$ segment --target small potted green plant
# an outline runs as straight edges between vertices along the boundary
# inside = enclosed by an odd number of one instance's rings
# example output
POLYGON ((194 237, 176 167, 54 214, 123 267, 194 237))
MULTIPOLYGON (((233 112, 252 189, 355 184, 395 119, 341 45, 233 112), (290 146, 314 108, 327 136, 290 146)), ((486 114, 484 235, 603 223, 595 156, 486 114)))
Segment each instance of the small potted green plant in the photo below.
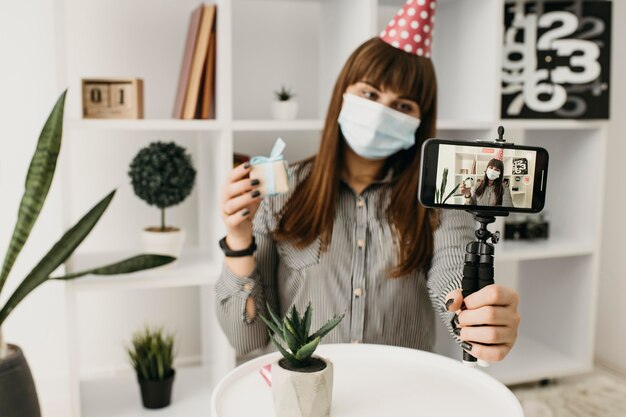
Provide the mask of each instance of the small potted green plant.
POLYGON ((136 372, 140 388, 143 406, 149 409, 164 408, 170 404, 175 371, 173 367, 174 353, 174 335, 165 333, 161 328, 152 329, 146 326, 143 330, 138 331, 133 335, 132 346, 127 349, 131 364, 136 372))
POLYGON ((275 101, 273 102, 272 111, 274 119, 281 120, 292 120, 296 118, 298 111, 298 102, 293 99, 295 95, 293 91, 285 86, 281 86, 281 89, 274 92, 275 96, 275 101))
POLYGON ((302 317, 293 305, 291 312, 282 320, 267 306, 270 318, 259 315, 268 328, 270 340, 283 357, 271 366, 272 384, 272 392, 277 417, 298 417, 329 416, 332 399, 333 375, 333 365, 329 359, 313 355, 322 338, 339 324, 345 315, 335 316, 313 334, 309 334, 312 318, 312 309, 310 303, 302 317), (275 339, 280 339, 285 346, 280 343, 275 339))
POLYGON ((184 229, 166 225, 165 209, 182 203, 192 191, 195 182, 196 172, 192 164, 191 158, 184 148, 173 142, 166 143, 158 141, 150 144, 139 151, 130 164, 129 174, 134 192, 140 198, 150 205, 158 207, 161 211, 161 219, 160 226, 147 227, 143 230, 142 239, 146 253, 168 255, 179 257, 182 250, 185 237, 184 229))

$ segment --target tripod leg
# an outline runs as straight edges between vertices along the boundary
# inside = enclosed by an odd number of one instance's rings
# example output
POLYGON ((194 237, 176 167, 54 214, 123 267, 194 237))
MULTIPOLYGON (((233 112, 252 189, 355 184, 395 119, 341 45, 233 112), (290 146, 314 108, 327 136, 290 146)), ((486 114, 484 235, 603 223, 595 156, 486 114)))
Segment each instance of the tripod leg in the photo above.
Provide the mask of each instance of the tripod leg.
MULTIPOLYGON (((479 290, 479 279, 480 275, 479 270, 479 257, 478 253, 479 245, 478 247, 479 242, 471 242, 466 247, 466 252, 462 283, 462 294, 464 298, 479 290)), ((476 366, 476 358, 464 350, 463 349, 463 363, 469 366, 476 366)))

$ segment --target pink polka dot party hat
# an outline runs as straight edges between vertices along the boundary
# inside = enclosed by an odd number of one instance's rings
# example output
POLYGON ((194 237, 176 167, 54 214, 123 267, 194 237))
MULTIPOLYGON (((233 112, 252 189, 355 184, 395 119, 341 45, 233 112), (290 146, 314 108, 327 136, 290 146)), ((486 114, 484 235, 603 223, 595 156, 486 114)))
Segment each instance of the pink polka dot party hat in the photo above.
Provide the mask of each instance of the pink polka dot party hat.
POLYGON ((431 57, 432 37, 434 33, 434 28, 436 5, 436 0, 408 0, 404 6, 398 11, 395 17, 391 20, 386 28, 380 33, 380 38, 387 43, 406 52, 429 58, 431 57))

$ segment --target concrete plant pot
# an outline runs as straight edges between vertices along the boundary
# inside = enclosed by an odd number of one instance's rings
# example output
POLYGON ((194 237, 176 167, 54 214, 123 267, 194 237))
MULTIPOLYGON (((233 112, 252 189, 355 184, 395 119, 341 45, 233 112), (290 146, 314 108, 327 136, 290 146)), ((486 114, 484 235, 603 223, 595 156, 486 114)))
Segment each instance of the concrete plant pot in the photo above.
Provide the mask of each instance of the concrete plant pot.
POLYGON ((0 416, 5 417, 40 417, 41 415, 36 388, 27 362, 22 351, 18 346, 9 344, 8 349, 9 353, 7 358, 0 360, 0 416))
POLYGON ((186 234, 184 229, 181 229, 169 227, 163 231, 157 227, 150 227, 152 228, 147 228, 142 231, 142 241, 145 254, 146 253, 172 256, 177 258, 180 257, 185 239, 186 234))
POLYGON ((333 364, 327 359, 316 356, 312 356, 312 363, 308 368, 296 369, 292 368, 287 360, 283 358, 274 363, 271 368, 272 392, 275 410, 277 417, 329 417, 331 408, 333 383, 333 364))
POLYGON ((285 101, 274 101, 272 104, 272 110, 273 118, 277 120, 293 120, 296 118, 298 111, 298 102, 291 100, 285 101))

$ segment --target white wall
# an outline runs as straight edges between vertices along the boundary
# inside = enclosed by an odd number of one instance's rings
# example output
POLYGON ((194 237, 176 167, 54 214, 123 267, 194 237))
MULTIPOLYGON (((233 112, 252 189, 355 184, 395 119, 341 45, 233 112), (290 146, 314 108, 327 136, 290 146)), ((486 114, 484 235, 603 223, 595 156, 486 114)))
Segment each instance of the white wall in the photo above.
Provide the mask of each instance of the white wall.
POLYGON ((605 203, 602 244, 602 253, 598 307, 597 336, 596 355, 599 360, 621 370, 626 373, 626 303, 624 295, 626 294, 626 264, 624 260, 626 253, 626 193, 624 189, 624 166, 623 159, 626 154, 626 97, 626 80, 623 75, 626 62, 626 28, 623 24, 626 19, 626 1, 613 1, 612 63, 611 118, 607 154, 605 203))
MULTIPOLYGON (((60 92, 56 80, 57 73, 56 60, 53 0, 33 0, 22 2, 2 2, 0 9, 0 49, 2 56, 0 75, 2 82, 2 99, 0 103, 0 125, 2 129, 0 136, 0 189, 2 193, 2 203, 0 207, 0 253, 3 257, 13 229, 27 169, 41 129, 60 92)), ((9 343, 19 344, 24 350, 37 384, 42 402, 46 402, 51 396, 62 395, 52 388, 59 385, 54 383, 66 373, 67 367, 63 288, 59 283, 48 283, 36 290, 10 316, 4 326, 5 336, 9 343)), ((46 203, 31 235, 10 276, 0 301, 5 301, 11 291, 61 234, 61 221, 60 176, 56 175, 46 203)))

